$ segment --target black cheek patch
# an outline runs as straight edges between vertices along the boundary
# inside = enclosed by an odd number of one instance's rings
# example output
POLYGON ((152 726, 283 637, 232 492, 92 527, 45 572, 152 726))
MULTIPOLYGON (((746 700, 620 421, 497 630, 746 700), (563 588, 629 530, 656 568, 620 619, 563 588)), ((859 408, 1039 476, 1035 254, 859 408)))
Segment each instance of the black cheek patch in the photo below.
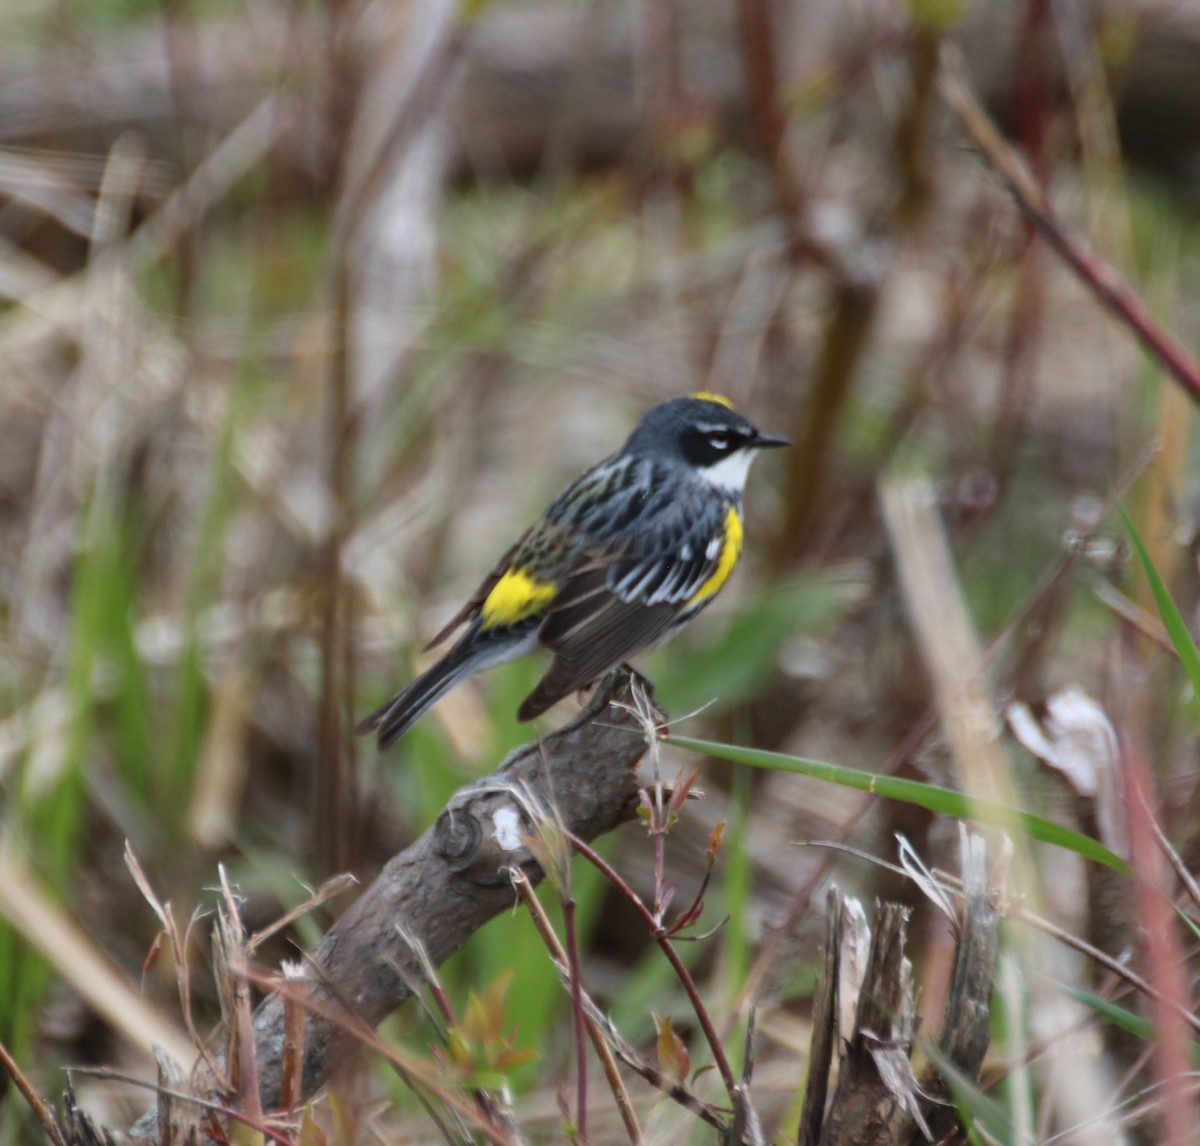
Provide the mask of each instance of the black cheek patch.
POLYGON ((710 435, 697 431, 690 431, 684 435, 682 444, 684 456, 691 465, 698 467, 705 467, 715 464, 725 457, 729 456, 730 448, 720 449, 714 448, 709 439, 710 435))

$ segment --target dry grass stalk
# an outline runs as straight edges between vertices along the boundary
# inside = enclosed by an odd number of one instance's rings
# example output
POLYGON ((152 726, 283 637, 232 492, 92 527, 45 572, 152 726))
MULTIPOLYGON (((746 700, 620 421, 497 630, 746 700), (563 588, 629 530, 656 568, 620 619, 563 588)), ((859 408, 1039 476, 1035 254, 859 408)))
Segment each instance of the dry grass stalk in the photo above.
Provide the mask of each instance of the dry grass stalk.
POLYGON ((21 861, 9 841, 0 842, 0 914, 35 950, 39 951, 68 983, 132 1045, 147 1056, 156 1043, 181 1061, 190 1061, 195 1052, 190 1039, 143 999, 67 913, 42 892, 32 872, 21 861))

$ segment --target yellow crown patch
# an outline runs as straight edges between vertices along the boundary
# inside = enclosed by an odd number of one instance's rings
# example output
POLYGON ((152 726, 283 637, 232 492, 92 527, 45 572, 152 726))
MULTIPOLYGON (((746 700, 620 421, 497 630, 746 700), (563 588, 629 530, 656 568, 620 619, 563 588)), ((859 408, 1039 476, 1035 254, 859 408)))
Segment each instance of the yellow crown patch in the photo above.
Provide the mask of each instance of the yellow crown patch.
POLYGON ((733 402, 728 398, 722 395, 711 392, 702 391, 691 394, 690 397, 694 399, 715 403, 725 407, 731 410, 735 409, 733 402))

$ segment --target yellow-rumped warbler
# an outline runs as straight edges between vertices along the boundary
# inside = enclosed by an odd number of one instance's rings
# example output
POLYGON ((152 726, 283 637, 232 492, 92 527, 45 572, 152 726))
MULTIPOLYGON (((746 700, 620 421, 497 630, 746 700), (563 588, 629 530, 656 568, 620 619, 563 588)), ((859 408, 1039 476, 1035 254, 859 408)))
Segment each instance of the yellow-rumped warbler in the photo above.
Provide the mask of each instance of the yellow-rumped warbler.
POLYGON ((723 396, 701 393, 664 402, 649 409, 621 449, 580 474, 506 553, 464 607, 429 643, 433 648, 464 623, 466 630, 444 657, 357 725, 360 733, 377 730, 379 748, 385 748, 406 732, 437 700, 465 677, 544 647, 555 655, 550 669, 518 709, 518 720, 528 721, 648 647, 672 636, 712 600, 738 562, 743 542, 742 497, 750 465, 758 450, 790 444, 785 438, 763 434, 723 396))

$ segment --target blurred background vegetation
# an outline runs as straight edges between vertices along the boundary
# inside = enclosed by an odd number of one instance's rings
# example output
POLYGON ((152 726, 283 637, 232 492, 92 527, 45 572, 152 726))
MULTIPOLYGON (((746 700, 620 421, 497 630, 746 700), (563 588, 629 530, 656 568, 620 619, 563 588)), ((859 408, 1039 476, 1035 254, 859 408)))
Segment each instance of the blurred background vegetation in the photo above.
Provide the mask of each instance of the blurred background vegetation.
MULTIPOLYGON (((644 663, 676 730, 959 787, 962 744, 929 719, 947 654, 901 584, 905 555, 949 546, 951 565, 925 574, 953 632, 984 649, 989 751, 1019 805, 1076 824, 1075 796, 1004 729, 1005 710, 1078 685, 1145 754, 1158 824, 1192 868, 1200 856, 1195 713, 1144 582, 1129 578, 1117 493, 1187 621, 1197 605, 1196 491, 1190 396, 1038 237, 940 94, 948 69, 959 67, 1064 221, 1186 346, 1196 338, 1200 11, 1146 0, 775 0, 448 1, 8 0, 0 19, 0 1038, 48 1096, 62 1090, 65 1065, 105 1064, 146 1075, 150 1040, 180 1046, 176 967, 150 954, 159 925, 122 862, 126 841, 190 935, 193 1005, 202 1032, 219 1017, 206 965, 218 862, 240 890, 251 931, 307 898, 305 886, 347 869, 363 880, 430 823, 451 791, 531 735, 512 715, 541 666, 513 664, 459 690, 384 759, 349 729, 419 664, 419 650, 565 480, 619 444, 648 404, 697 389, 720 391, 795 448, 760 464, 750 485, 745 566, 701 624, 644 663), (883 520, 878 491, 916 480, 931 513, 883 520)), ((725 1030, 740 1029, 751 996, 760 1006, 757 1090, 770 1128, 794 1129, 826 882, 914 903, 914 954, 931 1015, 945 987, 946 925, 906 884, 862 859, 791 845, 835 838, 891 862, 899 830, 931 862, 954 868, 953 829, 939 818, 801 778, 709 762, 668 850, 669 877, 688 903, 715 823, 730 824, 704 921, 727 926, 686 951, 725 1030)), ((1114 1049, 1062 985, 1114 992, 1063 948, 1042 964, 1013 939, 1014 980, 985 1079, 1028 1099, 1038 1140, 1096 1141, 1100 1114, 1109 1132, 1162 1141, 1145 1068, 1153 1039, 1114 1049)), ((555 1140, 570 1044, 569 1007, 525 917, 496 919, 444 971, 459 1003, 513 970, 505 1016, 540 1058, 512 1074, 531 1136, 555 1140)), ((626 905, 578 871, 588 982, 630 1039, 653 1045, 652 1008, 692 1039, 686 1003, 626 905)), ((1097 912, 1075 856, 1035 852, 1018 891, 1070 932, 1093 934, 1097 912)), ((347 1088, 396 1141, 429 1139, 425 1115, 396 1079, 382 1074, 347 1088)), ((79 1078, 80 1094, 103 1122, 126 1126, 146 1103, 129 1085, 79 1078)), ((605 845, 635 887, 653 885, 653 848, 633 826, 605 845)), ((330 916, 307 915, 261 953, 270 964, 315 941, 330 916)), ((22 1103, 0 1095, 0 1142, 34 1140, 22 1103)), ((1134 943, 1130 907, 1104 907, 1113 955, 1134 943)), ((390 1022, 387 1034, 425 1052, 430 1037, 415 1012, 390 1022)), ((696 760, 668 750, 669 771, 696 760)))

